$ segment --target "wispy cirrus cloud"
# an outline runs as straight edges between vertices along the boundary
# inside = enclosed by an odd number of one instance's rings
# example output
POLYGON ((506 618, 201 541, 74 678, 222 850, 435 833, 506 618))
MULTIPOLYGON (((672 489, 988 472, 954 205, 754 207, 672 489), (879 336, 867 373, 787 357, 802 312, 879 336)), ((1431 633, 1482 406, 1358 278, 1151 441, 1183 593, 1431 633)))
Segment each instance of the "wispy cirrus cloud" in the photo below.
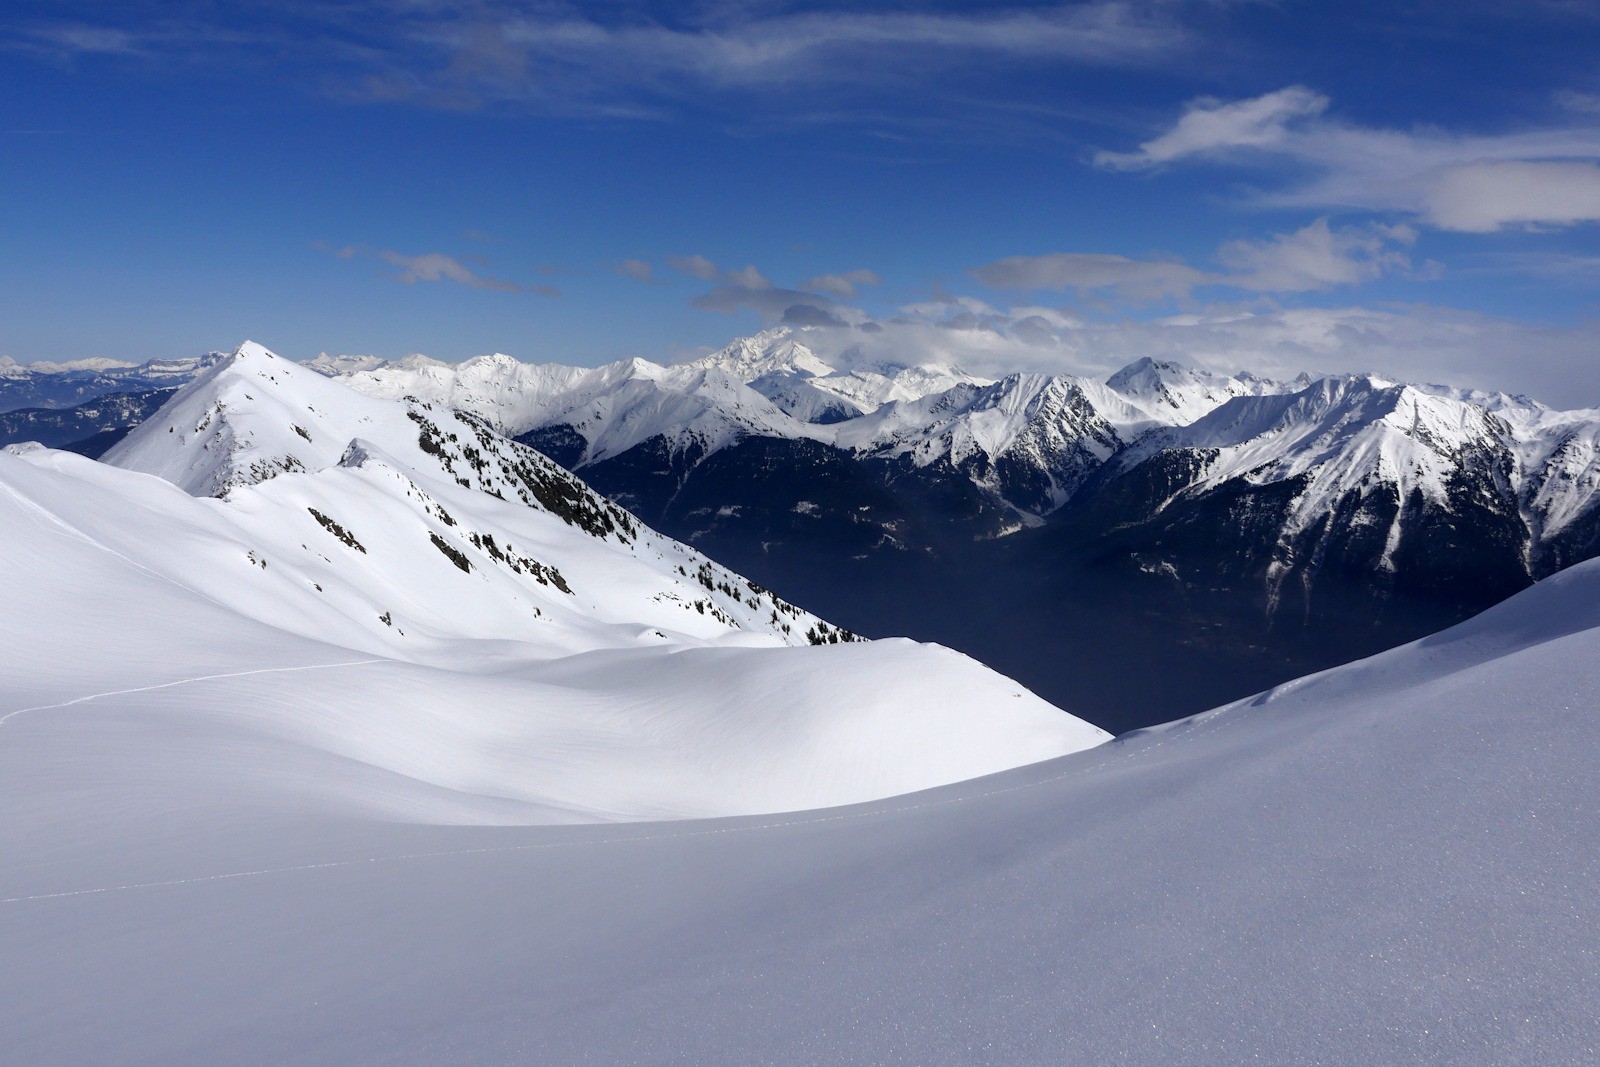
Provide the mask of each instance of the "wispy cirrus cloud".
POLYGON ((882 279, 875 271, 862 268, 838 274, 828 274, 817 276, 802 284, 802 288, 819 292, 824 292, 843 299, 849 299, 855 297, 858 286, 878 286, 882 284, 882 279))
POLYGON ((171 10, 161 9, 155 17, 138 17, 144 13, 132 5, 101 21, 61 19, 17 21, 0 18, 0 51, 17 52, 69 65, 78 60, 129 59, 157 63, 219 57, 270 41, 280 45, 284 39, 275 31, 252 30, 229 24, 224 20, 193 16, 177 18, 171 10))
MULTIPOLYGON (((788 100, 812 116, 826 113, 823 96, 859 89, 905 102, 908 92, 925 95, 937 76, 959 74, 972 91, 949 95, 949 104, 1038 106, 1035 100, 985 73, 1014 67, 1107 69, 1149 67, 1194 50, 1200 38, 1190 16, 1205 0, 1108 0, 917 10, 893 3, 814 8, 745 3, 684 5, 654 13, 623 5, 575 5, 516 0, 480 0, 465 5, 418 0, 355 0, 323 5, 299 1, 272 6, 269 16, 216 3, 88 9, 94 20, 40 20, 9 26, 0 18, 0 45, 67 58, 114 54, 193 63, 301 64, 317 72, 313 82, 339 98, 451 108, 505 105, 552 113, 644 120, 725 103, 750 120, 762 106, 788 100)), ((916 121, 928 115, 897 106, 876 111, 884 121, 916 121)), ((863 121, 861 107, 834 112, 840 121, 863 121)))
POLYGON ((543 284, 524 284, 479 274, 455 257, 441 252, 432 252, 410 255, 387 249, 376 249, 353 245, 333 250, 325 245, 319 245, 324 251, 332 251, 339 259, 365 258, 375 260, 396 269, 389 277, 403 284, 449 282, 476 289, 508 293, 524 293, 552 297, 561 296, 559 289, 543 284))
POLYGON ((64 55, 147 55, 164 40, 162 35, 149 33, 139 34, 113 27, 71 24, 39 28, 26 35, 40 51, 54 51, 64 55))
POLYGON ((1075 291, 1081 295, 1102 294, 1127 303, 1146 303, 1169 298, 1187 298, 1198 287, 1225 287, 1252 293, 1297 293, 1328 290, 1373 280, 1386 274, 1409 271, 1413 265, 1406 250, 1417 238, 1411 227, 1376 224, 1334 227, 1323 217, 1296 231, 1273 234, 1258 240, 1241 239, 1224 243, 1214 256, 1221 269, 1202 269, 1174 259, 1141 259, 1111 254, 1062 252, 1031 256, 1012 256, 973 268, 969 273, 989 289, 1023 291, 1075 291))
POLYGON ((1194 287, 1209 283, 1211 275, 1179 262, 1149 259, 1138 259, 1116 254, 1059 252, 1030 256, 1012 256, 973 268, 970 273, 982 284, 992 289, 1030 291, 1045 290, 1090 292, 1098 290, 1113 290, 1122 298, 1138 302, 1188 294, 1194 287))
POLYGON ((652 264, 646 260, 635 258, 629 258, 618 263, 612 268, 615 273, 639 281, 648 282, 653 280, 654 268, 652 264))
POLYGON ((1569 106, 1567 124, 1500 134, 1470 134, 1430 128, 1413 131, 1365 127, 1329 117, 1329 99, 1304 87, 1294 86, 1246 100, 1227 102, 1206 98, 1191 102, 1173 126, 1130 152, 1099 151, 1093 159, 1102 167, 1121 170, 1149 169, 1190 160, 1237 164, 1268 158, 1295 163, 1304 176, 1275 191, 1252 194, 1262 206, 1343 207, 1404 214, 1437 229, 1482 233, 1517 227, 1561 227, 1600 220, 1600 127, 1579 107, 1569 106))
POLYGON ((1588 287, 1600 282, 1600 254, 1585 254, 1550 251, 1523 251, 1519 252, 1490 252, 1467 257, 1458 269, 1460 273, 1486 275, 1516 275, 1546 283, 1588 287))
POLYGON ((428 21, 429 42, 449 59, 436 74, 442 82, 472 83, 477 91, 504 96, 540 96, 562 82, 595 92, 625 86, 669 93, 673 85, 703 89, 768 89, 880 80, 915 64, 924 67, 981 58, 1019 62, 1068 63, 1099 67, 1149 64, 1192 43, 1193 37, 1177 17, 1178 5, 1137 4, 1121 0, 1092 0, 1041 7, 999 7, 976 11, 928 12, 855 8, 773 14, 748 5, 702 8, 702 18, 677 24, 643 20, 607 22, 566 13, 528 13, 519 5, 478 4, 473 18, 428 21))
POLYGON ((714 262, 699 253, 687 256, 669 255, 666 262, 672 269, 693 278, 703 281, 711 281, 719 276, 720 271, 714 262))
POLYGON ((1208 97, 1191 102, 1171 129, 1145 142, 1132 152, 1098 151, 1093 158, 1098 166, 1124 170, 1145 169, 1191 156, 1215 154, 1241 148, 1269 150, 1283 145, 1291 137, 1290 122, 1322 114, 1330 104, 1328 98, 1305 87, 1292 86, 1256 98, 1227 102, 1208 97))

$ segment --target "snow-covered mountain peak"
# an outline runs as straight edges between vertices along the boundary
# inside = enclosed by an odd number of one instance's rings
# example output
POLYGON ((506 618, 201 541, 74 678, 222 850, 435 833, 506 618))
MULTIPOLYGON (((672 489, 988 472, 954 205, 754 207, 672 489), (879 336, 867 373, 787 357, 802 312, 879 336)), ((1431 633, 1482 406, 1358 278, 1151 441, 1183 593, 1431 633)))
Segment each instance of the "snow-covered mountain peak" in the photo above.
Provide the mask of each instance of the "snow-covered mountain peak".
POLYGON ((340 355, 324 352, 312 359, 303 361, 303 365, 330 377, 373 370, 387 365, 388 361, 376 355, 368 354, 346 354, 340 355))
POLYGON ((746 382, 774 373, 783 373, 806 377, 822 377, 835 373, 835 369, 816 355, 801 339, 801 335, 792 327, 779 326, 749 337, 737 339, 717 352, 693 361, 687 365, 720 369, 746 382))
POLYGON ((846 421, 896 401, 913 401, 960 385, 989 385, 993 379, 980 378, 955 367, 934 363, 919 364, 896 361, 863 361, 856 352, 847 353, 836 364, 822 358, 806 344, 806 329, 783 326, 735 341, 719 351, 685 365, 719 370, 750 386, 800 422, 821 426, 846 421))
MULTIPOLYGON (((627 380, 640 379, 650 381, 660 381, 669 376, 672 368, 658 364, 640 357, 632 357, 598 368, 608 380, 627 380)), ((686 380, 693 378, 693 373, 704 373, 697 368, 692 373, 680 372, 679 377, 686 380)))
POLYGON ((1513 462, 1505 442, 1508 426, 1494 415, 1469 403, 1370 375, 1319 377, 1293 392, 1233 398, 1190 425, 1153 432, 1116 456, 1115 467, 1126 472, 1153 463, 1150 469, 1183 472, 1169 490, 1172 498, 1194 498, 1226 484, 1288 484, 1295 487, 1282 530, 1283 545, 1335 514, 1364 514, 1363 523, 1386 526, 1378 566, 1389 568, 1416 507, 1456 508, 1463 478, 1476 479, 1484 500, 1509 493, 1513 462))
POLYGON ((836 427, 835 442, 856 452, 884 457, 905 457, 921 468, 945 462, 1023 513, 1026 521, 1059 508, 1094 469, 1156 422, 1149 413, 1100 382, 1069 376, 1019 372, 987 384, 965 383, 914 399, 889 402, 868 415, 836 427))
POLYGON ((448 368, 452 365, 445 361, 438 360, 421 353, 413 353, 394 361, 392 365, 405 370, 421 371, 439 368, 448 368))
POLYGON ((1181 375, 1189 373, 1189 369, 1172 361, 1160 361, 1148 356, 1139 358, 1108 377, 1107 384, 1120 392, 1136 394, 1152 391, 1161 387, 1167 375, 1181 375))
POLYGON ((312 470, 335 464, 353 434, 345 433, 348 421, 369 422, 383 413, 372 401, 323 376, 248 341, 185 386, 150 419, 140 425, 102 457, 109 464, 157 475, 198 496, 219 496, 236 486, 256 483, 286 471, 312 470))
POLYGON ((1282 385, 1247 375, 1226 376, 1172 362, 1143 357, 1110 376, 1104 383, 1112 390, 1146 411, 1154 420, 1175 425, 1191 423, 1232 398, 1281 391, 1282 385))
MULTIPOLYGON (((249 342, 181 391, 104 459, 108 465, 155 475, 194 496, 222 497, 232 512, 249 515, 283 509, 266 501, 294 502, 286 511, 303 527, 306 514, 346 548, 365 558, 391 541, 425 547, 420 559, 435 570, 441 556, 448 565, 442 575, 510 572, 504 595, 514 599, 523 580, 553 587, 563 596, 599 597, 597 610, 610 611, 594 582, 609 583, 608 567, 639 588, 655 583, 648 596, 627 594, 615 617, 639 616, 661 630, 774 636, 787 645, 837 631, 684 547, 653 533, 538 452, 498 435, 484 419, 412 398, 393 400, 369 397, 249 342), (598 545, 630 562, 576 562, 593 555, 598 545), (421 539, 403 533, 408 526, 421 532, 421 539)), ((290 528, 283 537, 308 552, 315 541, 290 528)), ((404 562, 409 547, 395 557, 393 573, 405 574, 420 564, 404 562)), ((370 617, 389 627, 397 616, 379 605, 370 617)), ((279 546, 279 562, 299 558, 293 547, 279 546)), ((364 631, 389 638, 368 620, 364 631)), ((562 611, 576 610, 568 600, 556 599, 562 611)), ((422 630, 421 617, 412 614, 412 631, 422 630)))
POLYGON ((1476 440, 1493 435, 1502 437, 1510 430, 1504 420, 1480 406, 1451 396, 1443 396, 1408 384, 1390 383, 1383 386, 1383 379, 1371 379, 1384 395, 1393 396, 1393 409, 1383 418, 1386 423, 1438 452, 1452 453, 1476 440))
POLYGON ((231 366, 236 366, 241 363, 272 361, 277 361, 281 358, 259 343, 246 339, 227 358, 219 362, 224 365, 231 366))
POLYGON ((1461 448, 1496 431, 1500 424, 1481 409, 1461 401, 1369 375, 1327 376, 1309 382, 1296 391, 1234 397, 1186 427, 1179 427, 1153 435, 1120 460, 1126 466, 1175 443, 1189 448, 1226 449, 1249 447, 1251 456, 1294 467, 1309 454, 1321 461, 1341 454, 1357 434, 1384 431, 1404 436, 1441 455, 1456 455, 1461 448))

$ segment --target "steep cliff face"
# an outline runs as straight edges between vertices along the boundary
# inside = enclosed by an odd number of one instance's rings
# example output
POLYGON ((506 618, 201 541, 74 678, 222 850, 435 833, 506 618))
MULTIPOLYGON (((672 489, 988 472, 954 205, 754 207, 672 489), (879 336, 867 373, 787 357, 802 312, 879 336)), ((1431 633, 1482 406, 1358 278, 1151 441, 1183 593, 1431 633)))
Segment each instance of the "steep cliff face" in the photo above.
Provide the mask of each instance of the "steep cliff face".
POLYGON ((1136 556, 1141 567, 1160 567, 1196 587, 1218 585, 1250 591, 1266 615, 1290 624, 1327 623, 1330 611, 1343 611, 1353 598, 1378 602, 1395 595, 1435 601, 1452 612, 1470 613, 1528 584, 1531 536, 1519 506, 1517 462, 1507 422, 1471 404, 1370 378, 1324 379, 1292 394, 1232 399, 1191 425, 1151 432, 1103 467, 1070 519, 1084 537, 1136 556))

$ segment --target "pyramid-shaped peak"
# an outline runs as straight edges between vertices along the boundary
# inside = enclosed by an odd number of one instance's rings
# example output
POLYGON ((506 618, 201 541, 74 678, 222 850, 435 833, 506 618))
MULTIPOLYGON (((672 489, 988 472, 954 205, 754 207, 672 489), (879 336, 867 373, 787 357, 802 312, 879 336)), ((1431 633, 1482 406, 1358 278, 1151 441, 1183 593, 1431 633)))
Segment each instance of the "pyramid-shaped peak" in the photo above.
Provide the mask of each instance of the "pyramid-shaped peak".
POLYGON ((804 344, 793 327, 779 326, 749 337, 737 339, 719 351, 695 361, 690 365, 724 370, 746 381, 772 373, 786 372, 806 376, 824 376, 834 373, 834 368, 822 360, 804 344))
POLYGON ((332 354, 323 351, 315 358, 303 361, 301 365, 308 367, 330 377, 373 371, 388 365, 388 361, 374 354, 332 354))
POLYGON ((430 368, 439 368, 451 366, 444 361, 438 360, 420 353, 411 353, 396 361, 394 365, 404 370, 420 370, 430 368))
POLYGON ((1106 384, 1119 391, 1155 387, 1175 379, 1181 381, 1205 380, 1216 377, 1208 372, 1198 370, 1173 361, 1158 360, 1146 355, 1125 366, 1107 379, 1106 384))
POLYGON ((101 458, 107 464, 156 475, 195 495, 220 495, 235 486, 252 484, 284 472, 313 470, 335 464, 356 430, 380 419, 404 419, 404 411, 365 397, 312 369, 277 355, 259 343, 248 341, 185 386, 101 458))
POLYGON ((279 357, 264 346, 256 342, 247 339, 238 346, 233 353, 233 358, 237 360, 242 359, 278 359, 279 357))
POLYGON ((185 389, 191 389, 201 382, 224 377, 254 374, 281 381, 302 379, 308 377, 320 379, 324 376, 301 364, 281 356, 259 343, 247 339, 209 369, 211 373, 198 375, 185 389))
POLYGON ((236 371, 246 371, 259 368, 269 368, 275 372, 280 368, 293 367, 298 371, 299 365, 278 355, 263 345, 246 339, 224 358, 218 361, 217 366, 236 371))

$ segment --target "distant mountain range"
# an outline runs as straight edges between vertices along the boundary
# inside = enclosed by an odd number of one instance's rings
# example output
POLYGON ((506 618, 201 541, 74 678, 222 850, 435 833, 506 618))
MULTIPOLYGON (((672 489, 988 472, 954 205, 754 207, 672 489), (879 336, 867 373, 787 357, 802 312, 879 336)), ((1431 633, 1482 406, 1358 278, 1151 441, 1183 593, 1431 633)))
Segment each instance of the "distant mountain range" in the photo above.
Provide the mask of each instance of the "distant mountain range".
POLYGON ((1106 379, 1016 373, 993 381, 943 366, 833 366, 807 347, 805 329, 783 327, 678 367, 633 360, 592 368, 524 364, 501 354, 449 365, 424 358, 321 357, 308 365, 365 394, 467 411, 550 456, 651 525, 700 548, 745 574, 863 633, 904 633, 956 646, 1033 686, 1049 699, 1114 730, 1161 721, 1433 631, 1477 612, 1559 568, 1600 553, 1600 411, 1555 411, 1527 398, 1350 375, 1275 381, 1141 359, 1106 379))
POLYGON ((64 363, 43 362, 22 364, 8 357, 0 357, 0 413, 21 409, 53 409, 70 408, 109 394, 147 391, 178 386, 226 358, 226 353, 212 352, 198 357, 154 360, 139 365, 107 358, 86 359, 64 363))

